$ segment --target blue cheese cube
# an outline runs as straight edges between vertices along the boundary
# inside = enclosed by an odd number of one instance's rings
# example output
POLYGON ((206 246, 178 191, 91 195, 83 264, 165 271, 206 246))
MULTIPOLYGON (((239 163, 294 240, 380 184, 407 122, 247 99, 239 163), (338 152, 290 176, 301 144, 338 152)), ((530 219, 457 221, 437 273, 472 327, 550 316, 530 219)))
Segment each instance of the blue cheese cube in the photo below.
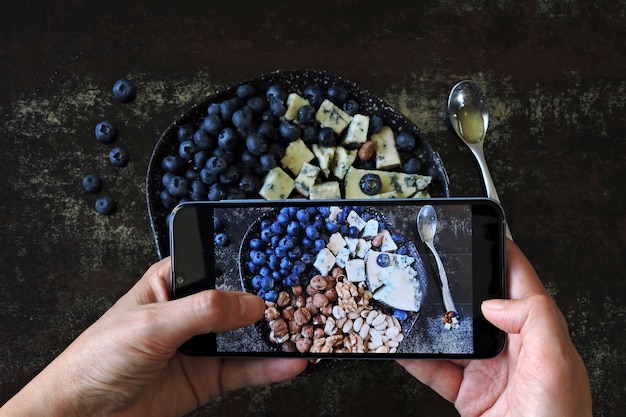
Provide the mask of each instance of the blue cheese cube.
POLYGON ((312 187, 309 195, 309 199, 313 200, 328 199, 341 199, 341 192, 339 184, 337 181, 331 181, 321 184, 317 184, 312 187))
POLYGON ((349 126, 343 143, 347 146, 353 146, 358 147, 362 145, 367 140, 367 136, 369 125, 369 116, 359 114, 355 114, 349 126))
POLYGON ((322 276, 327 276, 335 264, 335 257, 331 251, 327 248, 322 248, 318 253, 314 261, 313 265, 318 271, 322 276))
POLYGON ((326 246, 334 255, 338 254, 340 250, 346 246, 346 242, 344 238, 340 232, 337 232, 332 234, 329 238, 329 240, 326 246))
POLYGON ((296 93, 289 93, 286 104, 287 106, 286 112, 284 116, 286 120, 291 121, 296 119, 298 110, 302 106, 310 104, 308 100, 300 96, 296 93))
POLYGON ((320 171, 320 168, 307 162, 303 164, 299 174, 298 175, 295 180, 295 189, 303 195, 303 196, 308 197, 310 193, 311 188, 314 186, 320 171))
POLYGON ((299 175, 300 172, 304 164, 309 162, 314 159, 315 155, 310 151, 302 139, 299 139, 290 143, 285 150, 285 155, 280 161, 283 167, 288 168, 295 175, 299 175))
POLYGON ((401 166, 401 159, 395 144, 395 139, 394 134, 391 128, 385 125, 378 133, 372 135, 371 139, 375 141, 377 145, 375 160, 377 169, 392 169, 401 166))
POLYGON ((344 178, 348 170, 352 165, 356 159, 358 151, 356 150, 348 150, 343 147, 336 147, 334 155, 332 162, 332 171, 335 176, 340 179, 344 178))
POLYGON ((287 199, 295 187, 295 183, 293 179, 279 167, 275 167, 269 171, 264 180, 259 193, 263 197, 268 200, 280 200, 287 199))
POLYGON ((372 245, 371 243, 372 242, 359 237, 357 248, 355 253, 356 257, 364 259, 367 255, 368 251, 370 250, 372 245))
POLYGON ((322 127, 329 127, 339 136, 350 123, 353 117, 346 113, 329 100, 325 99, 321 104, 316 114, 316 119, 321 126, 322 127))
POLYGON ((346 237, 345 236, 346 246, 349 250, 352 256, 355 256, 358 246, 358 238, 354 238, 346 237))
POLYGON ((372 239, 378 234, 379 224, 378 220, 374 219, 371 219, 366 222, 365 226, 362 231, 361 236, 362 238, 367 239, 372 239))
POLYGON ((351 282, 361 282, 365 281, 366 277, 365 270, 365 263, 363 259, 357 259, 352 259, 347 262, 345 268, 346 275, 347 279, 351 282))
POLYGON ((335 261, 336 265, 337 265, 342 268, 345 268, 350 258, 350 252, 348 248, 344 247, 339 250, 339 251, 336 255, 336 259, 335 261))
POLYGON ((334 156, 335 151, 335 147, 323 147, 313 143, 312 148, 315 157, 317 158, 318 164, 322 171, 326 175, 327 179, 330 175, 331 164, 334 156))
POLYGON ((349 226, 357 228, 360 233, 364 228, 366 224, 366 222, 353 210, 351 210, 348 215, 347 218, 347 222, 349 226))
POLYGON ((380 248, 382 252, 392 252, 397 251, 398 247, 391 236, 390 232, 386 229, 381 232, 383 236, 383 240, 380 248))

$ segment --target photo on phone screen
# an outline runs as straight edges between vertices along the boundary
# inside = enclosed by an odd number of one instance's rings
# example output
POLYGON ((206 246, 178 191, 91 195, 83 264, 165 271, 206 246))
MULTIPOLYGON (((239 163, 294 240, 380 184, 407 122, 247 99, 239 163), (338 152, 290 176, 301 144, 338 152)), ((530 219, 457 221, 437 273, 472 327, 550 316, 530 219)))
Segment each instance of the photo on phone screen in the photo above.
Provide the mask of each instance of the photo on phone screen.
POLYGON ((251 292, 266 300, 265 317, 253 326, 195 338, 186 346, 190 353, 236 356, 302 355, 316 357, 490 357, 503 345, 503 335, 485 322, 480 313, 480 302, 486 298, 504 296, 502 215, 498 205, 486 200, 431 201, 427 200, 287 201, 280 202, 195 203, 179 206, 172 217, 171 234, 174 293, 177 297, 208 288, 251 292))

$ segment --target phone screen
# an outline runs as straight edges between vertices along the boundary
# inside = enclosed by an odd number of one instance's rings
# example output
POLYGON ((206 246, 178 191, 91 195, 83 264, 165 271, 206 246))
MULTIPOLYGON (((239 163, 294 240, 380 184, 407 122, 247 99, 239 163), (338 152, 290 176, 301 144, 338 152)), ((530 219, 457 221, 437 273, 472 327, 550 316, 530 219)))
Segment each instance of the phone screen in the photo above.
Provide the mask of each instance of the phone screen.
POLYGON ((483 358, 495 356, 504 346, 504 334, 484 320, 479 310, 483 299, 505 297, 503 212, 498 204, 488 199, 395 199, 356 201, 255 201, 186 203, 174 210, 171 222, 172 285, 174 296, 179 297, 206 289, 248 291, 266 300, 265 318, 251 326, 226 332, 197 336, 181 347, 185 353, 224 356, 283 356, 375 358, 483 358))

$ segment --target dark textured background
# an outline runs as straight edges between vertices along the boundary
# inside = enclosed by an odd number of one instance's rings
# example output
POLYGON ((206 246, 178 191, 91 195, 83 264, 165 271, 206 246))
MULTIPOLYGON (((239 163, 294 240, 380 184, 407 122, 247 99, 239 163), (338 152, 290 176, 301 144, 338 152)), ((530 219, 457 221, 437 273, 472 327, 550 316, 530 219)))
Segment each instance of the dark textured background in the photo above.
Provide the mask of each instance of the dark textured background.
MULTIPOLYGON (((625 315, 624 251, 626 236, 624 165, 626 151, 624 105, 626 94, 626 5, 624 1, 564 2, 559 0, 455 2, 440 0, 394 2, 356 1, 312 2, 290 7, 283 2, 224 2, 217 6, 198 1, 159 2, 85 1, 6 1, 0 7, 0 242, 2 248, 0 278, 0 399, 3 403, 124 293, 157 257, 150 232, 144 196, 144 178, 149 155, 159 135, 176 116, 220 87, 278 69, 303 68, 325 69, 356 82, 386 100, 421 127, 441 156, 449 173, 452 195, 474 195, 484 193, 473 157, 444 123, 444 109, 450 87, 464 77, 478 81, 488 95, 492 112, 485 151, 516 241, 525 251, 566 316, 575 343, 588 366, 597 415, 621 416, 626 405, 623 323, 625 315), (105 117, 117 123, 122 131, 117 143, 128 147, 132 160, 126 168, 116 169, 107 162, 108 148, 93 139, 93 126, 105 117), (80 179, 91 170, 103 175, 105 191, 118 200, 118 212, 111 217, 98 216, 92 208, 96 197, 82 192, 80 179), (117 103, 109 92, 114 80, 129 76, 140 89, 136 101, 128 104, 117 103)), ((282 384, 225 394, 203 410, 224 415, 457 415, 453 407, 413 379, 393 362, 360 362, 333 373, 298 378, 282 384)))

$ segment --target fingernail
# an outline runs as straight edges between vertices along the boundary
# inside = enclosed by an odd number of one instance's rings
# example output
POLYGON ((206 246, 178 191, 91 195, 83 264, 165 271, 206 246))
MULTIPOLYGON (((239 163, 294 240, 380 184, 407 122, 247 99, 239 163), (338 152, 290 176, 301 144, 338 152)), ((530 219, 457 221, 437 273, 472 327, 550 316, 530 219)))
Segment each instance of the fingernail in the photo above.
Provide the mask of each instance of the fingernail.
POLYGON ((491 299, 487 300, 482 301, 482 307, 492 310, 501 310, 507 307, 510 301, 511 300, 503 299, 491 299))
POLYGON ((258 312, 263 310, 259 307, 261 299, 257 296, 253 294, 243 294, 239 297, 240 303, 240 311, 241 317, 246 317, 251 316, 248 318, 256 320, 259 314, 258 312))

